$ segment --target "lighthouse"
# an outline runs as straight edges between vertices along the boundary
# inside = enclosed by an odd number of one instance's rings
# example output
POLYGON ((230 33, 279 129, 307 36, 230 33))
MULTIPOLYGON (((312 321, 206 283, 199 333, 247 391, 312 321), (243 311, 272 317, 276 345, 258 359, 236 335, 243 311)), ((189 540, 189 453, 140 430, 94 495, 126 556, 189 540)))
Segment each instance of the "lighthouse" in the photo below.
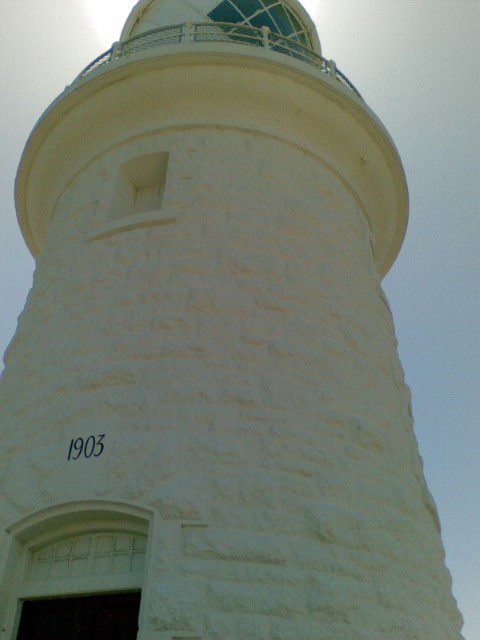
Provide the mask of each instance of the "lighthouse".
POLYGON ((435 506, 426 486, 412 424, 410 398, 398 357, 391 314, 380 284, 400 249, 407 224, 408 192, 401 161, 389 134, 353 84, 322 52, 315 25, 298 0, 139 0, 116 43, 84 69, 42 115, 27 141, 17 174, 16 207, 23 236, 36 261, 34 283, 6 357, 0 388, 0 640, 460 640, 461 618, 451 593, 435 506))

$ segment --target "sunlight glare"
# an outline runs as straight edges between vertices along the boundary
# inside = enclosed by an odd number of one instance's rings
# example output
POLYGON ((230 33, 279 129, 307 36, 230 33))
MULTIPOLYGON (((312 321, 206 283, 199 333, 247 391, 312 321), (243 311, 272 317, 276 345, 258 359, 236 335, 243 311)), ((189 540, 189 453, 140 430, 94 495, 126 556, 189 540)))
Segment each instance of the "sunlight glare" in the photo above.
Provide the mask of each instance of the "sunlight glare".
POLYGON ((316 21, 318 17, 320 10, 320 0, 299 0, 314 21, 316 21))
POLYGON ((136 2, 136 0, 84 0, 86 12, 93 25, 102 44, 107 48, 113 42, 118 40, 124 24, 131 10, 136 2))

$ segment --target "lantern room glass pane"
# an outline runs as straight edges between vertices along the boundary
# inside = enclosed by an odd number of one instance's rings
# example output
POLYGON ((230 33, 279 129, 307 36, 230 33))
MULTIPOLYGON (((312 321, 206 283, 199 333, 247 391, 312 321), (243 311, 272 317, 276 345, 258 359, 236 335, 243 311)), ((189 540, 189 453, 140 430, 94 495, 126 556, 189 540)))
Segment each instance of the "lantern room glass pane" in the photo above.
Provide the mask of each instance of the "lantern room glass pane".
POLYGON ((249 23, 253 26, 259 28, 265 26, 275 33, 277 33, 278 29, 275 23, 272 19, 267 11, 265 11, 259 14, 258 14, 249 20, 249 23))
POLYGON ((264 9, 264 5, 258 0, 234 0, 236 7, 242 12, 245 17, 251 16, 255 13, 264 9))
POLYGON ((210 19, 216 22, 224 22, 236 24, 242 24, 258 28, 267 27, 274 33, 300 41, 302 45, 312 48, 305 25, 303 25, 300 19, 288 5, 282 0, 223 0, 208 14, 210 19))
POLYGON ((270 14, 273 18, 279 29, 282 34, 287 36, 291 35, 294 30, 291 22, 289 19, 285 9, 283 6, 278 4, 270 9, 270 14))
POLYGON ((244 19, 240 12, 236 10, 234 6, 227 0, 225 0, 221 3, 208 14, 211 19, 216 22, 238 23, 244 21, 244 19))

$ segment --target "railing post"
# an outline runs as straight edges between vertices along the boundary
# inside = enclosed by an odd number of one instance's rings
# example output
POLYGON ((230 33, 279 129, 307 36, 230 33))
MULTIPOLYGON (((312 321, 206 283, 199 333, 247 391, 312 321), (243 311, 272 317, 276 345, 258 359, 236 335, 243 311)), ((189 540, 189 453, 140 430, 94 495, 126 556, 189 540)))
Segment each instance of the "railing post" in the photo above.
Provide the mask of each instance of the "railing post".
POLYGON ((261 30, 262 32, 262 41, 263 47, 267 48, 268 50, 270 47, 270 43, 269 39, 270 29, 268 26, 262 26, 261 30))
POLYGON ((121 56, 119 55, 121 46, 120 42, 117 41, 112 44, 110 59, 110 61, 113 61, 117 59, 117 58, 121 56))
POLYGON ((327 60, 327 65, 329 74, 332 78, 336 80, 337 78, 337 67, 335 61, 331 60, 329 60, 328 62, 327 60))
POLYGON ((187 22, 183 24, 183 32, 181 40, 183 42, 190 42, 194 41, 194 27, 193 23, 187 22))

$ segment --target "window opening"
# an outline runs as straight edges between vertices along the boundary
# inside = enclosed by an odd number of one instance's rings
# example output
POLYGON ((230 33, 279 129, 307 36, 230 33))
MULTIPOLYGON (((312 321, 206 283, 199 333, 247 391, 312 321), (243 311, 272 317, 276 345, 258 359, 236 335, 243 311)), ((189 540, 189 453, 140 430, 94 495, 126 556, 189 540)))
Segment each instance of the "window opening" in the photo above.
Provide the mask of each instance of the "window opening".
POLYGON ((115 218, 123 217, 132 214, 138 214, 161 209, 163 202, 169 154, 165 152, 160 152, 139 156, 131 159, 120 166, 116 182, 110 217, 115 218))

